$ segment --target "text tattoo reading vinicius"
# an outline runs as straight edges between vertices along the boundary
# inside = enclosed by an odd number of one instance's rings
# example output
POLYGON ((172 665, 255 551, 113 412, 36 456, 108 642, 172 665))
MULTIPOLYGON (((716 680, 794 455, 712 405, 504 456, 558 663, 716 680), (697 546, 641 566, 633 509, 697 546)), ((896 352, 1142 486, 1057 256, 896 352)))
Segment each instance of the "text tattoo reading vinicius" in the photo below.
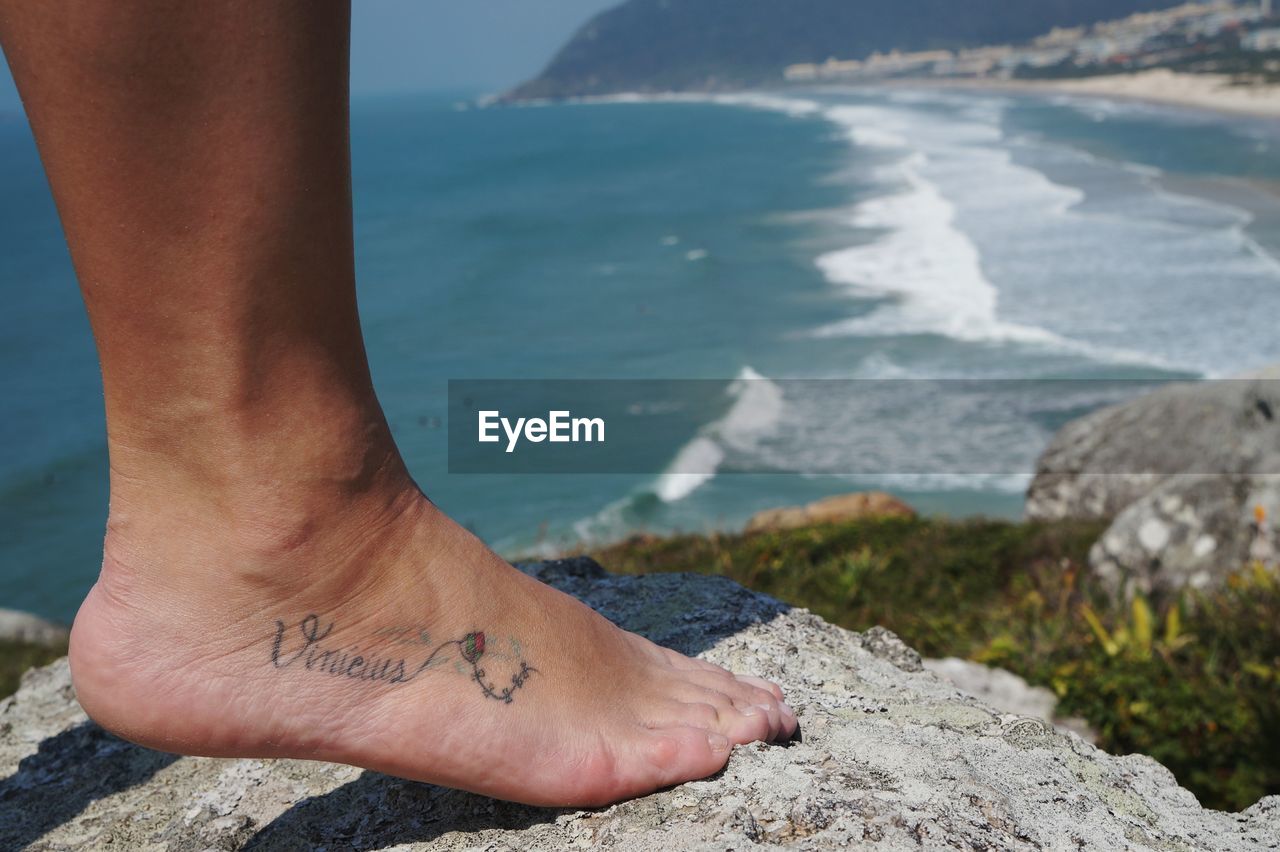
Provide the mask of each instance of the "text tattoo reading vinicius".
MULTIPOLYGON (((277 619, 271 650, 271 664, 278 669, 295 667, 308 671, 372 683, 400 684, 412 681, 426 671, 451 666, 455 671, 466 675, 477 684, 485 697, 507 704, 511 704, 516 693, 537 670, 528 664, 520 655, 519 644, 510 639, 512 654, 486 654, 485 632, 473 631, 460 638, 441 642, 419 656, 400 657, 378 655, 372 651, 363 652, 353 647, 326 646, 324 642, 335 629, 332 621, 322 628, 319 615, 309 614, 292 629, 277 619), (512 672, 507 686, 498 687, 481 664, 482 658, 496 662, 510 660, 512 672)), ((417 636, 426 639, 426 631, 419 630, 417 636)))

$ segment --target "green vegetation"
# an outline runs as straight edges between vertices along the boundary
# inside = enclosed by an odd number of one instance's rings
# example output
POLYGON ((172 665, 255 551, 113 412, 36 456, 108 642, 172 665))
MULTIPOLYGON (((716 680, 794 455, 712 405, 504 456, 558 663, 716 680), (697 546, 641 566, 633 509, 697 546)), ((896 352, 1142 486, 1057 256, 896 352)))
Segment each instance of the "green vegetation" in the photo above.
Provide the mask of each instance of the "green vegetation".
POLYGON ((0 698, 7 697, 17 690, 22 674, 30 668, 47 664, 65 655, 67 650, 65 645, 53 647, 18 641, 0 639, 0 698))
POLYGON ((1085 717, 1100 734, 1099 746, 1114 753, 1144 752, 1163 763, 1208 806, 1236 811, 1280 790, 1280 578, 1256 565, 1244 568, 1224 590, 1153 604, 1140 599, 1127 606, 1110 600, 1087 571, 1086 552, 1103 528, 1094 524, 1020 524, 1007 522, 894 519, 749 535, 638 537, 591 554, 612 571, 631 573, 693 571, 726 575, 751 588, 810 609, 833 622, 855 630, 882 623, 927 656, 959 656, 1008 669, 1058 693, 1060 714, 1085 717))

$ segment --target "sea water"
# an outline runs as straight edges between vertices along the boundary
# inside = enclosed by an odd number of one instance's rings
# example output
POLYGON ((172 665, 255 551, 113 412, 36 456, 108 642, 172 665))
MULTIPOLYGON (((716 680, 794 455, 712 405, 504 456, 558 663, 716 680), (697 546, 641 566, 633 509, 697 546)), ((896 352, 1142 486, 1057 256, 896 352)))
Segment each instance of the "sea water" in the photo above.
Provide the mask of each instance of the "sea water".
MULTIPOLYGON (((357 100, 352 121, 360 302, 375 382, 410 468, 432 499, 505 554, 542 553, 639 531, 702 530, 738 527, 753 511, 861 488, 889 488, 926 512, 1017 516, 1031 461, 1053 432, 1049 422, 994 435, 958 431, 954 446, 925 446, 913 439, 919 419, 946 412, 882 413, 779 379, 1172 378, 1227 376, 1280 360, 1275 318, 1280 312, 1280 132, 1272 122, 1093 100, 917 90, 863 91, 831 89, 728 97, 640 99, 489 109, 457 95, 357 100), (726 398, 719 415, 689 433, 670 435, 669 466, 640 475, 449 475, 445 422, 447 380, 467 378, 691 378, 720 380, 726 398), (780 446, 831 470, 843 449, 829 425, 855 421, 917 471, 929 469, 920 454, 990 454, 990 473, 837 476, 753 475, 780 446)), ((98 569, 107 494, 101 391, 90 335, 32 141, 20 116, 0 116, 0 399, 0 604, 68 620, 98 569)))

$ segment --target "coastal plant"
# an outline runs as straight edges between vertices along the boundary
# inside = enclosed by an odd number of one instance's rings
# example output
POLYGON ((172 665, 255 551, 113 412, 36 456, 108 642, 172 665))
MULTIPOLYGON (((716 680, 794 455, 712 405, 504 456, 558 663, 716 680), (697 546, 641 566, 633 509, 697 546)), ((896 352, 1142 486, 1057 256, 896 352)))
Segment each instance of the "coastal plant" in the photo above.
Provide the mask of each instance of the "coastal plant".
POLYGON ((1060 715, 1084 717, 1098 733, 1099 746, 1114 753, 1144 753, 1166 765, 1206 806, 1237 811, 1280 789, 1280 582, 1274 569, 1260 563, 1243 566, 1218 590, 1185 593, 1156 603, 1140 597, 1126 603, 1111 596, 1089 572, 1087 554, 1103 525, 1083 522, 1037 523, 917 518, 892 518, 743 535, 638 536, 592 554, 611 570, 624 572, 689 571, 720 574, 858 631, 879 624, 891 629, 926 656, 958 656, 1007 669, 1057 694, 1060 715))
POLYGON ((31 668, 49 663, 65 655, 67 651, 66 643, 47 645, 14 640, 0 639, 0 698, 4 698, 17 690, 22 674, 31 668))

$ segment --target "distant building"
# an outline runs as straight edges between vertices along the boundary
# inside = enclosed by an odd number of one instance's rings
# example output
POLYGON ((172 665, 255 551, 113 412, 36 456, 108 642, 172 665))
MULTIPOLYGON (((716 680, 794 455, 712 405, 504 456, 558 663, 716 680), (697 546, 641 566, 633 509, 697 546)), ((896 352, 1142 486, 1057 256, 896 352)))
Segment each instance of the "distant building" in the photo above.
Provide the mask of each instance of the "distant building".
POLYGON ((1078 62, 1104 62, 1121 52, 1121 48, 1117 41, 1110 38, 1091 38, 1079 41, 1075 47, 1075 52, 1078 62))
POLYGON ((1014 53, 1014 47, 1007 45, 998 45, 960 50, 955 59, 962 61, 976 61, 987 60, 998 61, 1014 53))
POLYGON ((791 82, 809 82, 819 80, 825 80, 847 78, 857 75, 864 68, 864 63, 857 60, 840 60, 832 57, 820 64, 809 63, 795 64, 784 68, 784 78, 791 82))
POLYGON ((1084 27, 1067 28, 1055 27, 1047 34, 1036 38, 1033 43, 1035 47, 1042 48, 1060 47, 1073 44, 1084 37, 1086 31, 1084 27))
POLYGON ((950 62, 955 58, 952 52, 944 50, 905 53, 898 50, 894 50, 887 54, 875 53, 865 62, 866 70, 891 73, 919 68, 941 62, 950 62))
POLYGON ((1020 67, 1037 68, 1045 68, 1058 65, 1068 60, 1072 55, 1072 50, 1068 47, 1059 47, 1061 48, 1038 50, 1016 51, 998 62, 999 67, 1010 70, 1020 67))
POLYGON ((857 60, 838 60, 830 57, 819 69, 819 75, 823 77, 836 78, 854 75, 863 69, 864 63, 857 60))
POLYGON ((1254 31, 1248 34, 1241 40, 1241 44, 1244 49, 1254 51, 1273 51, 1280 50, 1280 28, 1270 28, 1254 31))
POLYGON ((784 69, 784 78, 789 81, 794 82, 812 81, 818 79, 819 73, 818 65, 811 63, 803 63, 790 65, 784 69))
POLYGON ((1020 71, 1062 67, 1065 74, 1074 69, 1136 69, 1153 67, 1222 51, 1238 44, 1251 51, 1280 51, 1280 27, 1246 32, 1256 21, 1272 18, 1274 0, 1192 0, 1178 6, 1074 28, 1057 28, 1023 45, 999 45, 962 49, 954 53, 943 50, 934 51, 874 53, 863 61, 830 58, 824 62, 793 65, 784 69, 786 80, 797 82, 927 75, 950 77, 1013 77, 1020 71))

